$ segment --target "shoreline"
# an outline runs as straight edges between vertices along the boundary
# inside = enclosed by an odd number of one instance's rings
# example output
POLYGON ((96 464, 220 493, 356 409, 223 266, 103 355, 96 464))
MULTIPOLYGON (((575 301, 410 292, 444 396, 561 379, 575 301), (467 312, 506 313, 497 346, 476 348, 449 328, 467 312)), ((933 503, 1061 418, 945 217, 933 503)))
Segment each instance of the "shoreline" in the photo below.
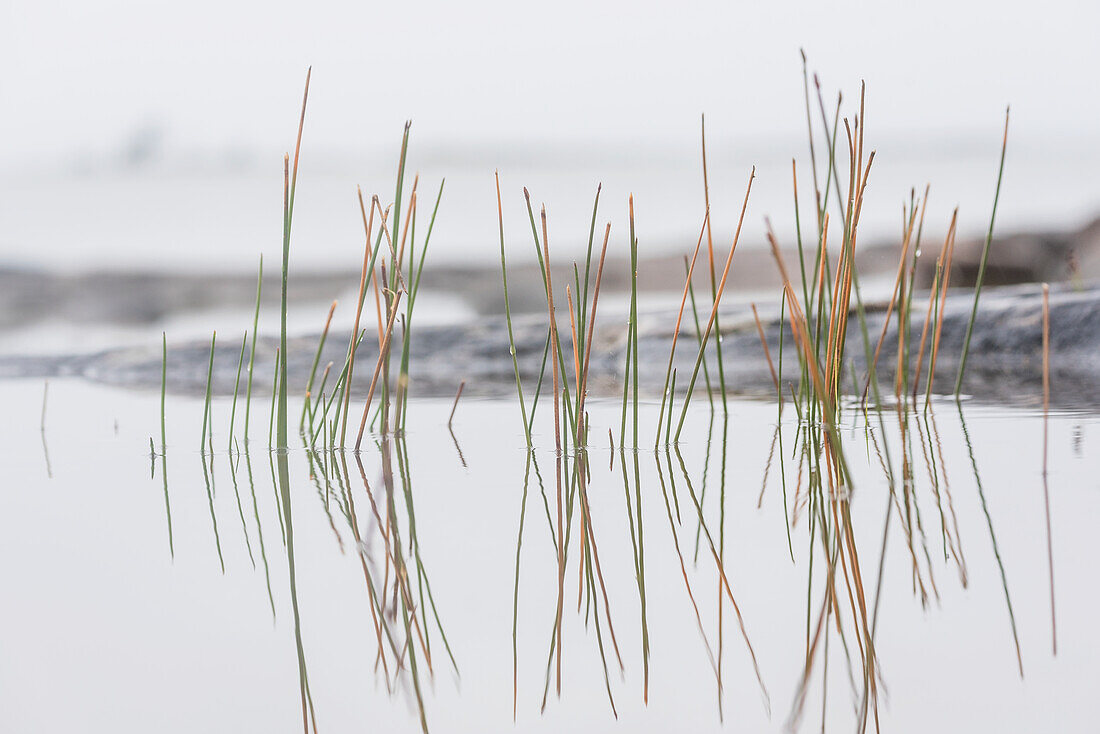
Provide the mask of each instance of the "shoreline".
MULTIPOLYGON (((173 315, 219 308, 251 308, 255 302, 256 274, 163 272, 154 271, 61 273, 32 267, 16 267, 0 263, 0 332, 51 320, 104 324, 149 325, 173 315)), ((1058 231, 1036 230, 995 235, 984 285, 989 286, 1039 282, 1079 284, 1100 278, 1100 217, 1080 228, 1058 231)), ((422 271, 425 291, 463 299, 477 315, 503 313, 499 266, 430 264, 422 271)), ((735 254, 725 297, 742 300, 779 290, 779 274, 769 248, 741 246, 735 254)), ((357 290, 360 272, 353 264, 346 269, 292 271, 288 295, 293 304, 317 303, 326 305, 340 293, 357 290)), ((687 253, 642 257, 638 269, 639 294, 682 293, 687 253)), ((511 307, 514 313, 542 312, 545 299, 523 285, 542 283, 535 263, 526 260, 529 248, 514 248, 507 275, 519 286, 513 288, 511 307)), ((860 275, 867 280, 886 275, 892 285, 898 264, 899 244, 890 240, 858 244, 857 262, 860 275)), ((970 238, 957 241, 951 286, 973 285, 985 238, 970 238)), ((624 254, 610 254, 605 265, 603 292, 608 295, 629 292, 629 258, 624 254)), ((917 266, 917 284, 929 288, 940 243, 929 234, 922 245, 924 253, 917 266)), ((264 304, 278 303, 279 274, 273 265, 264 276, 264 304)), ((573 276, 571 259, 553 261, 554 280, 567 283, 573 276)), ((693 279, 698 288, 703 287, 707 269, 704 246, 693 279)), ((797 263, 797 250, 784 242, 787 263, 797 263)), ((714 258, 719 269, 729 250, 716 246, 714 258)))
MULTIPOLYGON (((1041 289, 1037 284, 984 289, 963 387, 965 395, 1001 405, 1034 406, 1041 405, 1041 289)), ((461 381, 466 381, 466 395, 508 399, 516 390, 503 318, 481 317, 462 324, 414 326, 411 339, 410 393, 418 397, 451 398, 461 381)), ((1056 408, 1100 411, 1100 281, 1083 290, 1060 284, 1051 288, 1051 401, 1056 408)), ((149 346, 109 349, 87 354, 0 357, 0 379, 77 377, 97 383, 148 390, 160 389, 161 355, 159 339, 149 346)), ((749 306, 725 305, 720 312, 729 394, 775 399, 775 387, 749 306)), ((677 310, 659 309, 639 314, 640 381, 643 392, 655 401, 660 397, 677 310)), ((626 324, 605 314, 597 322, 591 362, 590 395, 594 398, 620 396, 626 324)), ((951 391, 974 294, 965 291, 947 294, 935 389, 937 396, 951 391)), ((201 396, 205 389, 209 339, 168 342, 168 388, 172 393, 201 396)), ((536 380, 546 337, 545 315, 513 316, 518 362, 524 382, 536 380)), ((220 396, 232 395, 240 347, 231 341, 219 342, 214 355, 213 391, 220 396)), ((289 378, 305 389, 320 334, 292 338, 288 344, 289 378)), ((893 365, 896 361, 896 324, 890 323, 877 367, 882 394, 892 396, 893 365)), ((698 350, 694 329, 683 320, 674 365, 683 376, 690 373, 698 350)), ((759 308, 769 349, 775 360, 781 332, 788 347, 794 343, 788 325, 779 323, 775 308, 759 308)), ((343 364, 350 335, 345 329, 330 332, 319 363, 343 364)), ((862 339, 854 318, 846 349, 861 380, 866 372, 862 339)), ((886 303, 866 303, 867 326, 873 345, 878 340, 886 303)), ((256 365, 269 365, 279 340, 262 336, 257 341, 256 365)), ((377 339, 367 338, 359 349, 360 359, 367 365, 377 358, 377 339)), ((845 388, 852 395, 861 394, 863 385, 852 386, 850 377, 845 388)), ((914 313, 913 328, 919 333, 924 317, 914 313)), ((787 365, 782 383, 798 380, 787 365)), ((356 384, 356 397, 365 397, 366 384, 356 384)), ((705 389, 700 375, 696 398, 705 389)), ((707 364, 712 371, 717 368, 709 354, 707 364)))
MULTIPOLYGON (((84 342, 81 354, 62 338, 60 353, 38 354, 22 348, 0 355, 0 379, 78 376, 97 382, 140 388, 160 387, 160 332, 169 318, 249 314, 255 305, 256 276, 224 274, 118 273, 63 274, 0 267, 0 336, 68 329, 74 334, 101 328, 103 334, 84 342), (115 327, 133 330, 126 347, 110 335, 115 327)), ((967 393, 1001 403, 1030 404, 1039 378, 1038 278, 1052 282, 1052 398, 1056 406, 1100 409, 1100 219, 1077 231, 1057 233, 1010 234, 994 238, 965 386, 967 393)), ((504 321, 500 268, 444 265, 424 269, 422 294, 444 297, 421 310, 413 330, 411 378, 415 395, 450 396, 464 379, 470 395, 507 396, 514 387, 504 321)), ((736 393, 774 397, 775 391, 749 306, 756 303, 774 356, 778 348, 779 276, 770 251, 746 247, 735 253, 720 313, 728 377, 736 393)), ((640 377, 645 391, 659 396, 686 269, 683 256, 659 256, 639 261, 641 348, 646 354, 640 377)), ((590 387, 593 396, 618 392, 631 268, 623 256, 608 256, 604 273, 590 387)), ((532 379, 545 343, 545 302, 540 273, 536 265, 522 262, 508 267, 510 297, 522 375, 532 379)), ((898 265, 896 243, 859 245, 858 262, 869 329, 876 342, 898 265)), ((304 310, 356 293, 360 272, 350 270, 291 273, 288 296, 299 325, 304 310)), ((169 389, 183 394, 203 392, 210 338, 198 338, 198 324, 170 337, 169 389)), ((939 375, 953 375, 973 292, 949 289, 939 375)), ((323 322, 319 317, 292 340, 289 369, 297 383, 305 384, 323 322)), ((971 284, 984 241, 958 241, 952 287, 971 284)), ((231 339, 219 343, 215 361, 215 392, 230 395, 238 348, 231 339)), ((322 362, 344 363, 350 310, 347 304, 338 313, 322 362)), ((694 333, 684 319, 676 365, 679 371, 692 369, 694 333)), ((263 313, 279 302, 279 273, 268 270, 264 278, 263 313)), ((896 337, 890 325, 879 362, 880 379, 887 385, 896 337)), ((701 250, 693 279, 697 296, 710 291, 706 252, 701 250)), ((939 248, 925 243, 916 282, 924 288, 939 248)), ((847 352, 862 370, 864 349, 858 328, 851 330, 847 352)), ((274 342, 261 327, 256 364, 266 364, 273 354, 274 342)), ((553 262, 555 282, 568 282, 574 278, 572 263, 553 262)), ((721 269, 727 252, 715 250, 715 266, 721 269)), ((786 251, 788 267, 797 267, 797 252, 786 251)), ((370 338, 363 345, 364 359, 372 360, 370 338)), ((914 313, 914 328, 920 332, 922 315, 914 313)), ((699 313, 708 309, 703 296, 699 313)))

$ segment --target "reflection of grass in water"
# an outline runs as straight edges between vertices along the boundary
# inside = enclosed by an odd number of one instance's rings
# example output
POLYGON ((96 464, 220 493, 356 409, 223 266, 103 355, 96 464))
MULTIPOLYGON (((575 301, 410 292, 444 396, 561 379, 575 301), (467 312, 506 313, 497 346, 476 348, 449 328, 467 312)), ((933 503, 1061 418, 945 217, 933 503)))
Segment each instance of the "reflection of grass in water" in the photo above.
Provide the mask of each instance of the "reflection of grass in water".
POLYGON ((309 478, 313 482, 330 527, 342 555, 345 551, 343 539, 336 527, 331 510, 331 499, 334 493, 328 465, 328 451, 322 454, 310 446, 303 444, 303 448, 307 459, 309 471, 309 478))
MULTIPOLYGON (((340 463, 343 473, 349 522, 356 544, 357 553, 368 590, 371 615, 376 634, 377 653, 375 669, 381 663, 387 691, 392 692, 389 667, 383 644, 383 632, 395 660, 399 658, 393 634, 387 622, 385 608, 385 587, 378 588, 369 563, 370 558, 360 532, 358 519, 356 514, 351 482, 346 460, 346 454, 340 453, 340 463)), ((379 531, 384 525, 379 517, 360 458, 356 454, 356 461, 363 484, 369 498, 379 531)), ((388 572, 390 553, 386 552, 386 567, 388 572)))
POLYGON ((676 517, 674 518, 663 474, 659 455, 655 455, 655 464, 664 502, 667 517, 685 588, 693 609, 697 626, 707 652, 707 656, 720 687, 721 683, 713 650, 707 636, 698 605, 691 584, 680 546, 679 535, 676 529, 681 523, 679 507, 676 498, 676 490, 670 451, 666 448, 665 455, 673 501, 676 505, 676 517))
POLYGON ((695 536, 693 563, 697 563, 702 529, 702 509, 705 504, 707 484, 709 474, 711 451, 713 444, 713 433, 715 413, 712 403, 709 413, 705 453, 702 469, 702 477, 699 498, 700 514, 695 536))
MULTIPOLYGON (((521 556, 526 515, 527 499, 532 466, 536 461, 533 449, 527 449, 517 534, 513 597, 512 649, 513 657, 513 719, 515 720, 517 712, 518 686, 518 620, 521 556)), ((518 367, 516 368, 516 379, 519 383, 518 367)), ((520 405, 522 410, 522 391, 520 397, 520 405)), ((503 267, 503 247, 502 249, 502 269, 503 267)), ((515 354, 513 346, 512 350, 513 358, 515 354)), ((539 480, 541 487, 541 476, 539 480)), ((526 421, 524 425, 526 431, 526 421)))
POLYGON ((42 444, 48 479, 52 479, 52 468, 49 456, 48 446, 46 436, 46 415, 48 395, 48 379, 44 383, 40 428, 40 435, 42 444))
MULTIPOLYGON (((170 555, 174 561, 174 541, 167 473, 166 430, 166 413, 165 409, 167 373, 167 347, 166 334, 162 331, 162 359, 160 403, 161 447, 159 454, 161 462, 162 477, 170 555)), ((152 466, 152 473, 155 474, 155 463, 158 455, 154 447, 153 438, 150 436, 150 455, 152 466)), ((45 449, 45 398, 44 396, 42 429, 43 437, 43 445, 45 449)))
POLYGON ((276 415, 279 378, 280 357, 282 350, 277 347, 275 351, 275 368, 272 392, 272 399, 268 438, 268 450, 269 466, 277 511, 279 520, 283 547, 287 544, 285 521, 283 515, 283 509, 275 467, 274 434, 274 426, 276 415))
MULTIPOLYGON (((410 539, 410 547, 415 565, 419 598, 418 606, 421 610, 425 627, 427 627, 427 609, 431 609, 433 620, 455 672, 458 673, 458 665, 441 622, 429 579, 420 555, 421 549, 416 527, 414 504, 414 495, 411 474, 411 464, 408 454, 408 447, 403 435, 395 439, 401 484, 405 501, 410 539)), ((426 637, 425 642, 426 651, 430 656, 430 637, 426 637)))
MULTIPOLYGON (((209 509, 220 567, 223 574, 225 573, 225 567, 218 529, 217 520, 214 504, 214 483, 210 469, 207 464, 206 453, 201 453, 200 457, 208 500, 209 509)), ((211 454, 211 463, 213 459, 213 455, 211 454)))
POLYGON ((1020 675, 1023 676, 1023 666, 1015 618, 1008 586, 1007 576, 998 546, 992 520, 981 481, 976 458, 963 413, 961 402, 958 406, 959 421, 972 467, 975 482, 983 513, 987 522, 993 551, 1000 574, 1005 597, 1006 604, 1020 675))
POLYGON ((167 460, 166 453, 162 451, 160 455, 162 479, 164 493, 168 535, 170 550, 170 555, 174 560, 174 542, 173 529, 171 515, 171 506, 169 497, 167 473, 167 460))
MULTIPOLYGON (((241 521, 243 534, 247 551, 249 556, 252 567, 256 568, 255 560, 252 548, 239 491, 237 476, 237 469, 239 465, 240 458, 240 454, 237 455, 237 465, 234 465, 233 454, 227 455, 227 461, 230 467, 230 471, 239 517, 241 521)), ((213 464, 213 456, 211 456, 211 467, 213 464)))
POLYGON ((639 596, 641 639, 644 678, 643 687, 643 700, 648 703, 649 681, 649 631, 646 600, 644 539, 643 525, 639 455, 637 448, 633 452, 634 480, 634 488, 636 507, 637 538, 636 575, 639 596))
POLYGON ((250 453, 245 449, 244 457, 253 510, 253 514, 257 529, 257 533, 264 570, 266 587, 271 608, 273 623, 276 618, 276 612, 271 585, 270 572, 264 540, 256 493, 250 453))
MULTIPOLYGON (((431 628, 428 617, 428 608, 456 675, 458 670, 448 639, 443 629, 427 575, 420 554, 419 540, 416 533, 410 476, 407 472, 408 459, 404 439, 399 435, 391 442, 388 432, 383 434, 378 446, 381 456, 382 489, 385 495, 384 509, 387 518, 383 522, 358 454, 356 458, 361 476, 386 550, 387 566, 380 597, 379 617, 385 625, 386 616, 400 614, 404 637, 399 655, 395 647, 395 674, 401 671, 405 657, 409 659, 409 673, 417 703, 422 728, 427 731, 427 724, 420 672, 416 650, 418 645, 423 653, 429 676, 434 676, 431 648, 431 628), (413 570, 408 567, 405 546, 401 538, 399 507, 403 507, 407 516, 409 533, 407 552, 412 554, 413 570), (392 595, 393 605, 387 613, 385 599, 390 595, 386 587, 390 577, 389 563, 393 565, 392 595), (393 451, 397 453, 398 473, 393 473, 393 451), (416 585, 415 592, 410 580, 415 572, 416 585), (399 481, 401 490, 399 495, 396 487, 399 481)), ((397 638, 393 631, 386 632, 392 638, 397 638)), ((378 653, 384 657, 381 646, 378 653)))
MULTIPOLYGON (((723 598, 729 601, 735 613, 740 631, 750 656, 755 673, 763 695, 767 701, 768 696, 752 645, 749 639, 740 608, 734 596, 725 572, 723 553, 715 545, 714 539, 705 519, 701 499, 695 492, 686 463, 678 447, 674 443, 673 450, 697 515, 698 526, 706 541, 717 570, 717 576, 719 603, 719 641, 722 637, 721 615, 724 605, 723 598)), ((728 444, 723 439, 722 448, 723 452, 719 509, 720 523, 724 524, 724 505, 725 449, 728 444)), ((721 640, 719 642, 717 672, 718 678, 719 702, 721 702, 721 655, 721 640)), ((723 415, 724 437, 728 425, 729 415, 723 415)))
POLYGON ((466 461, 452 426, 455 413, 457 409, 459 400, 467 382, 464 379, 460 384, 453 403, 452 408, 447 421, 447 428, 454 444, 463 468, 468 468, 466 461))

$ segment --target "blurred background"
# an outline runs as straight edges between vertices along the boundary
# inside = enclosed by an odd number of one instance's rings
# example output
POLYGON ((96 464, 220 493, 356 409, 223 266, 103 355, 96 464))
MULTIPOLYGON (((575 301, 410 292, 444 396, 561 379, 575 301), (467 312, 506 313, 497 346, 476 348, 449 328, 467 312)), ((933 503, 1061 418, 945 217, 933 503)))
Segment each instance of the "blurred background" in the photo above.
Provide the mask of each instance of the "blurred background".
POLYGON ((1100 4, 1060 0, 1043 3, 798 3, 516 2, 286 3, 3 0, 0 11, 0 263, 64 271, 253 272, 260 252, 276 263, 281 237, 282 154, 292 148, 306 68, 313 65, 295 224, 293 265, 300 270, 357 269, 362 244, 355 185, 390 200, 403 123, 413 120, 409 163, 428 198, 447 179, 430 257, 437 262, 494 264, 498 249, 493 170, 501 171, 510 248, 520 260, 531 250, 521 186, 547 205, 554 248, 573 255, 586 240, 594 187, 603 181, 602 217, 614 222, 612 246, 625 248, 627 194, 635 193, 642 255, 682 251, 693 246, 703 212, 699 117, 706 113, 714 231, 725 242, 732 234, 750 166, 758 168, 742 246, 762 246, 763 216, 770 215, 782 238, 794 236, 789 160, 798 157, 804 195, 811 194, 800 48, 819 75, 828 107, 843 90, 846 116, 855 113, 861 79, 867 82, 867 145, 878 151, 863 218, 865 239, 896 239, 909 190, 932 182, 927 228, 942 233, 956 204, 964 236, 979 233, 988 225, 1006 105, 1012 104, 1009 152, 998 222, 1000 231, 1080 229, 1100 208, 1100 96, 1096 80, 1100 4))

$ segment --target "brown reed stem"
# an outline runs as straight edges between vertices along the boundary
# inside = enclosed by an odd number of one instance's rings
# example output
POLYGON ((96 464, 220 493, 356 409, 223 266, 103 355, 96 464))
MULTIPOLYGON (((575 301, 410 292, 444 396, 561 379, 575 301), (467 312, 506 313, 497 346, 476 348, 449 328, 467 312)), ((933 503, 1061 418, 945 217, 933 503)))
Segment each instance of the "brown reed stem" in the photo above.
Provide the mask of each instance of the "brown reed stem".
POLYGON ((1043 335, 1043 457, 1042 472, 1047 539, 1048 567, 1050 582, 1050 597, 1052 632, 1052 654, 1057 656, 1057 643, 1054 574, 1049 490, 1048 481, 1048 454, 1050 387, 1050 326, 1049 303, 1049 284, 1043 283, 1042 287, 1043 335))

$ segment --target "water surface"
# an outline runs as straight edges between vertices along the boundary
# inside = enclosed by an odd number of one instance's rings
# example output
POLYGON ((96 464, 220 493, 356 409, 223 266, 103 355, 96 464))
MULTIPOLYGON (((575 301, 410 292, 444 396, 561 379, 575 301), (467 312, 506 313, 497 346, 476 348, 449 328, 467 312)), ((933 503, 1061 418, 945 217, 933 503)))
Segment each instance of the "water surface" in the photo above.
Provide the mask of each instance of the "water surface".
MULTIPOLYGON (((8 417, 1 430, 7 480, 0 515, 0 569, 9 600, 0 608, 0 699, 13 731, 296 731, 302 728, 298 649, 289 580, 294 573, 304 663, 318 731, 418 731, 421 727, 411 673, 376 670, 378 641, 350 515, 353 510, 366 564, 376 582, 384 573, 387 494, 378 444, 361 456, 370 496, 353 457, 291 450, 291 565, 267 451, 268 406, 254 402, 249 453, 226 453, 229 400, 216 400, 213 468, 198 452, 201 400, 169 397, 166 498, 160 459, 150 476, 149 436, 159 437, 159 395, 51 381, 44 437, 39 430, 43 384, 33 380, 0 383, 8 417)), ((560 697, 551 671, 547 704, 541 711, 558 590, 554 543, 555 461, 548 403, 538 409, 533 471, 513 401, 462 399, 449 433, 450 400, 412 400, 406 439, 386 441, 392 457, 406 456, 408 471, 396 478, 392 519, 408 552, 413 518, 419 559, 408 557, 411 578, 428 580, 439 617, 425 616, 434 677, 416 644, 425 720, 431 731, 718 731, 781 731, 788 721, 804 662, 808 622, 816 622, 823 580, 820 547, 811 573, 805 496, 796 500, 799 466, 791 456, 799 426, 788 404, 782 422, 787 505, 774 446, 776 405, 731 399, 728 421, 701 402, 690 411, 680 452, 608 450, 607 428, 619 436, 619 403, 593 402, 588 497, 608 601, 579 599, 575 538, 566 572, 560 697), (728 598, 720 604, 718 554, 759 664, 765 699, 728 598), (643 555, 649 678, 646 704, 641 610, 636 557, 643 555), (606 689, 592 609, 600 613, 615 719, 606 689), (524 516, 518 606, 512 615, 520 512, 524 516), (608 607, 622 657, 622 674, 608 645, 608 607), (516 625, 516 707, 513 721, 513 621, 516 625), (445 652, 440 626, 454 654, 456 673, 445 652)), ((1088 727, 1100 648, 1090 554, 1100 503, 1090 446, 1098 429, 1095 415, 1058 414, 1050 417, 1050 500, 1058 644, 1053 655, 1040 413, 977 405, 935 404, 934 423, 912 418, 913 504, 892 495, 875 449, 884 445, 878 421, 869 434, 854 415, 843 436, 855 478, 851 510, 868 597, 874 600, 886 510, 891 510, 875 637, 882 683, 878 713, 883 731, 972 730, 1081 730, 1088 727), (1018 671, 1013 620, 1025 675, 1018 671)), ((822 657, 813 666, 801 730, 851 731, 859 703, 859 654, 853 650, 853 682, 836 632, 830 638, 824 697, 822 657)), ((896 466, 902 455, 896 415, 886 411, 884 436, 896 466)), ((642 445, 650 446, 658 406, 641 406, 642 445)))

